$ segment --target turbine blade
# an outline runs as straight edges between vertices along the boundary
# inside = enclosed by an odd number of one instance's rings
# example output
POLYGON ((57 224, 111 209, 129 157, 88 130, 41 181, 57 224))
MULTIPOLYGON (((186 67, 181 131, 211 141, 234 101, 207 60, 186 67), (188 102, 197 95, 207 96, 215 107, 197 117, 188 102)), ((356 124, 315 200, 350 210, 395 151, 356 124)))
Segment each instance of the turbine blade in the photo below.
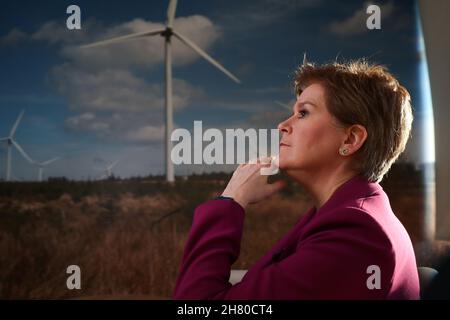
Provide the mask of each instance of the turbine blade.
POLYGON ((24 110, 22 110, 13 126, 10 132, 10 137, 13 137, 22 118, 24 113, 24 110))
POLYGON ((173 23, 175 15, 177 3, 177 0, 170 0, 167 12, 167 26, 171 28, 173 25, 173 23))
POLYGON ((22 148, 16 141, 12 140, 12 142, 15 147, 27 161, 33 164, 34 164, 34 162, 26 153, 22 148))
POLYGON ((55 158, 48 160, 44 162, 40 163, 40 165, 45 166, 56 161, 62 159, 59 157, 55 157, 55 158))
POLYGON ((117 164, 119 161, 120 160, 116 160, 116 161, 111 164, 111 165, 107 167, 108 170, 112 170, 117 164))
POLYGON ((6 138, 0 138, 0 141, 7 141, 8 139, 8 137, 4 137, 6 138))
POLYGON ((151 36, 159 34, 165 30, 163 29, 158 29, 158 30, 136 33, 123 36, 121 36, 109 39, 100 41, 85 45, 80 46, 82 49, 89 48, 101 46, 119 42, 126 40, 128 40, 140 38, 148 36, 151 36))
POLYGON ((220 63, 215 60, 199 47, 190 40, 177 32, 173 30, 173 34, 182 42, 188 46, 213 65, 220 70, 237 83, 241 83, 241 81, 235 76, 221 65, 220 63))
POLYGON ((290 111, 292 111, 292 108, 288 106, 289 105, 283 103, 279 101, 275 101, 275 103, 276 103, 282 107, 288 109, 290 111))

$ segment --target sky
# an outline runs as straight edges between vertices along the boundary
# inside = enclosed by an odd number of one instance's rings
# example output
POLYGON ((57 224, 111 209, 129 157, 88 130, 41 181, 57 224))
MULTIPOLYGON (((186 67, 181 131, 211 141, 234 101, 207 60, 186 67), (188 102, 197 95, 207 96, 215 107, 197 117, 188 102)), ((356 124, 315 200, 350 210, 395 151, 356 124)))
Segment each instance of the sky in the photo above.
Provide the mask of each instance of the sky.
MULTIPOLYGON (((35 161, 40 162, 56 157, 62 158, 46 167, 45 176, 85 179, 98 177, 106 165, 118 160, 113 174, 122 177, 164 173, 164 44, 161 36, 129 41, 96 49, 79 49, 80 45, 121 35, 161 28, 165 22, 168 1, 97 1, 3 1, 0 18, 0 137, 6 137, 21 110, 25 113, 16 133, 16 140, 35 161), (81 30, 67 30, 67 6, 77 4, 81 10, 81 30)), ((173 38, 173 94, 175 127, 192 129, 194 120, 202 120, 204 128, 276 128, 279 121, 289 116, 289 111, 280 107, 275 100, 292 105, 295 96, 292 85, 294 71, 302 63, 304 52, 310 62, 321 63, 366 57, 371 61, 385 65, 411 93, 415 117, 412 135, 404 159, 417 163, 433 160, 422 155, 421 149, 431 114, 428 103, 424 99, 421 63, 424 57, 420 50, 413 0, 372 2, 381 8, 381 30, 369 30, 366 26, 368 1, 288 0, 214 0, 179 0, 173 27, 221 63, 241 80, 242 84, 236 84, 186 46, 173 38)), ((15 149, 12 158, 14 177, 19 180, 32 180, 37 178, 37 168, 26 162, 15 149)), ((181 165, 175 168, 177 174, 233 169, 227 166, 181 165)), ((5 176, 5 148, 0 146, 0 178, 5 176)))

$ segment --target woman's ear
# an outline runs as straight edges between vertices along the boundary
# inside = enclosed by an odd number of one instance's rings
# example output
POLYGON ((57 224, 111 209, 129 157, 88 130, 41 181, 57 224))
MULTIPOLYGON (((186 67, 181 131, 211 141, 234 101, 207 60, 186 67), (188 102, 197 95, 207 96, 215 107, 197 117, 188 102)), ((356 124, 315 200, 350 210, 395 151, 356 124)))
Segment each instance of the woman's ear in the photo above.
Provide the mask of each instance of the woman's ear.
POLYGON ((343 155, 349 155, 354 153, 362 147, 367 138, 367 131, 365 127, 359 124, 355 124, 346 129, 347 136, 340 148, 340 153, 343 155))

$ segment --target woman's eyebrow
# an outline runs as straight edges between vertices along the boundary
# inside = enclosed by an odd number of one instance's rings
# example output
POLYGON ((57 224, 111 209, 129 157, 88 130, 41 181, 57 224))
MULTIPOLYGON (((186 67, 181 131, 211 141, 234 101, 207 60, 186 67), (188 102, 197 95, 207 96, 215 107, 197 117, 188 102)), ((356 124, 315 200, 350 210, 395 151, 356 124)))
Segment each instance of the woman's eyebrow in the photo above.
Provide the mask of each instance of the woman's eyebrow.
POLYGON ((316 104, 310 101, 303 101, 298 103, 299 107, 302 107, 307 104, 312 106, 316 108, 317 106, 316 104))

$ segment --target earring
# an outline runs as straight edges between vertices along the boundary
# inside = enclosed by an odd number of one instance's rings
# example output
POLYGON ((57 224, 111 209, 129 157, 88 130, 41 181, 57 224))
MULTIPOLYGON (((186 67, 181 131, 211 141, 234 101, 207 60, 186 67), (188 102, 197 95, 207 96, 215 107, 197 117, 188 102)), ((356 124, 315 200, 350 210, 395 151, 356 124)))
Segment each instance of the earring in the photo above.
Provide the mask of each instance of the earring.
POLYGON ((348 149, 344 148, 341 148, 339 151, 340 154, 344 156, 345 155, 348 153, 348 149))

